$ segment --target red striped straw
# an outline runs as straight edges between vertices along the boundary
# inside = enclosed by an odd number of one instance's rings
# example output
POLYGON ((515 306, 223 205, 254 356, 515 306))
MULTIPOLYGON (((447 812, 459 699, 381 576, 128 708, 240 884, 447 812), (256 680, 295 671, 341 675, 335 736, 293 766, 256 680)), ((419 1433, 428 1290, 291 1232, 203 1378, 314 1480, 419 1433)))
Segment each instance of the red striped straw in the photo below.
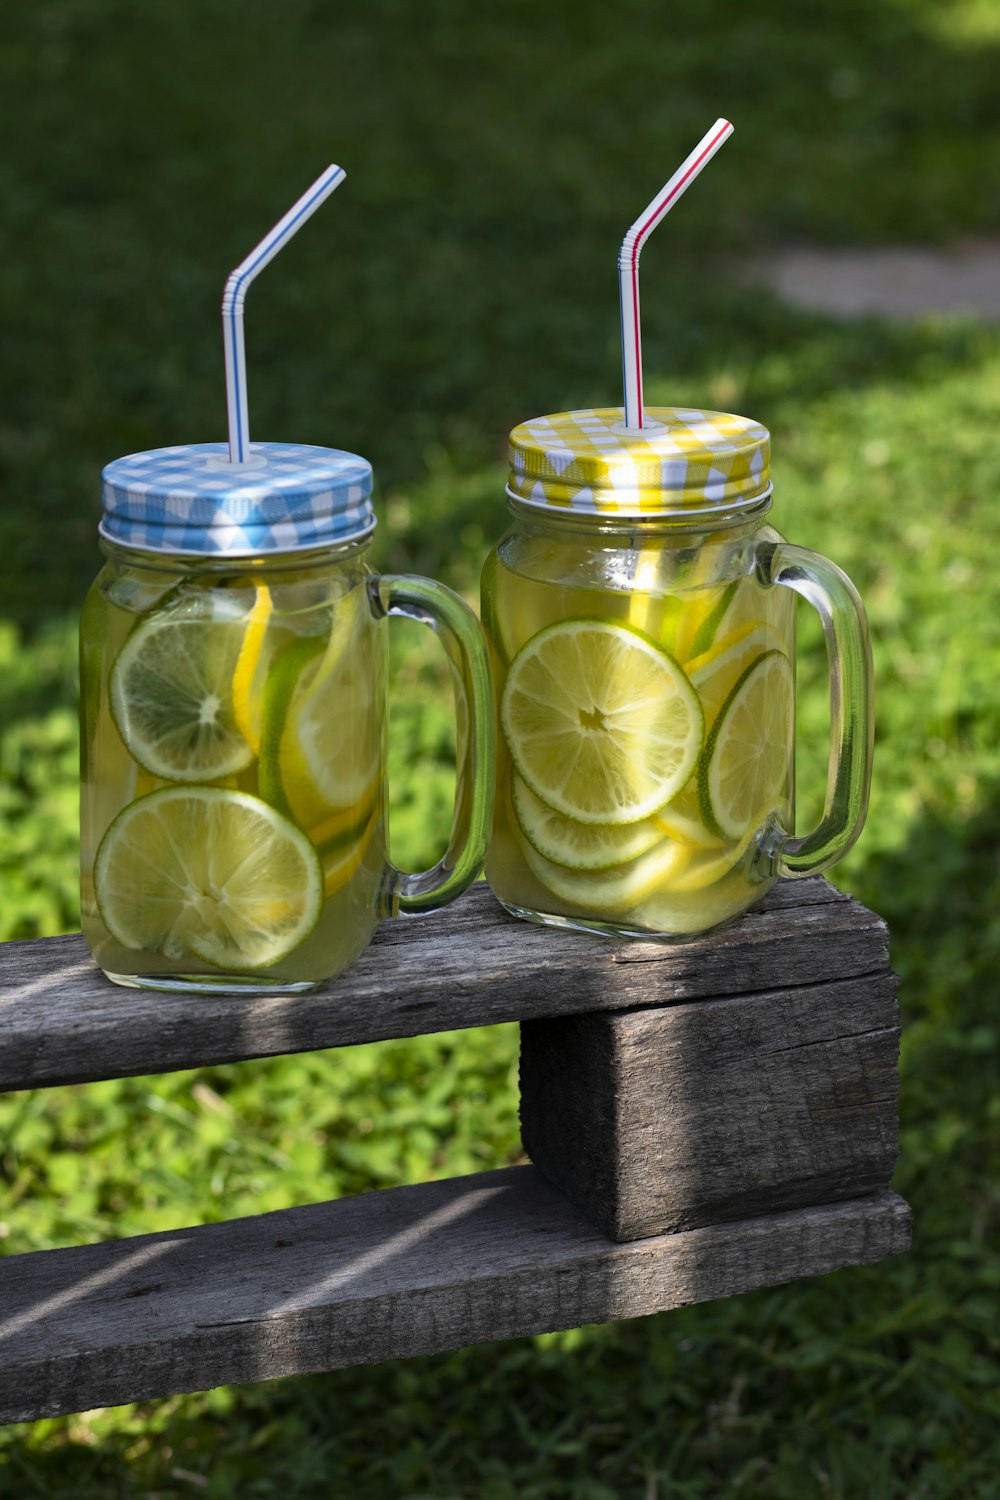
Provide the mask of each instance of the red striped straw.
POLYGON ((694 179, 713 157, 733 132, 733 124, 719 118, 626 233, 619 254, 619 265, 625 424, 626 429, 642 429, 644 425, 642 363, 638 274, 640 253, 647 239, 694 179))
POLYGON ((246 292, 251 282, 344 179, 346 174, 341 167, 331 164, 227 278, 222 303, 230 461, 235 464, 247 462, 250 451, 243 315, 246 292))

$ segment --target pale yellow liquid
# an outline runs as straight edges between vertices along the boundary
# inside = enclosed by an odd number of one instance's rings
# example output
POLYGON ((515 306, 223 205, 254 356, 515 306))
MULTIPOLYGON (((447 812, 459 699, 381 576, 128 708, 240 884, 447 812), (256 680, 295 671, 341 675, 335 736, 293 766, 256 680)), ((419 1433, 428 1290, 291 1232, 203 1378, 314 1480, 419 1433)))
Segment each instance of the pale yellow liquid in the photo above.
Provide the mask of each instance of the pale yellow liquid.
MULTIPOLYGON (((663 840, 635 861, 593 872, 561 866, 539 854, 518 821, 511 785, 516 774, 503 733, 498 736, 497 801, 486 875, 493 892, 512 911, 531 919, 639 936, 682 939, 723 924, 759 899, 774 877, 761 845, 777 825, 792 828, 793 704, 789 696, 783 747, 785 773, 778 795, 758 810, 752 830, 729 841, 707 826, 698 794, 699 766, 686 785, 656 816, 663 822, 663 840)), ((794 662, 793 603, 787 590, 765 589, 750 575, 698 583, 699 566, 687 570, 688 587, 676 591, 656 589, 656 575, 676 577, 678 571, 666 554, 658 558, 655 544, 644 543, 640 558, 626 556, 603 571, 620 573, 622 587, 597 587, 575 581, 572 538, 536 547, 528 562, 550 575, 544 582, 505 563, 502 549, 487 562, 483 580, 483 622, 492 644, 499 705, 508 666, 518 651, 542 629, 562 620, 597 620, 638 629, 688 670, 728 639, 734 642, 730 662, 712 674, 700 692, 707 741, 716 718, 744 669, 764 650, 777 649, 794 662), (654 585, 646 590, 629 583, 628 572, 654 585)))
MULTIPOLYGON (((176 600, 178 588, 206 587, 205 577, 182 582, 151 569, 108 567, 86 601, 81 627, 82 739, 81 796, 82 926, 87 943, 101 967, 118 981, 176 987, 246 989, 308 988, 342 971, 368 944, 378 919, 387 864, 383 734, 384 666, 381 635, 364 599, 364 579, 356 568, 331 575, 257 575, 268 585, 272 607, 260 641, 257 693, 285 649, 307 636, 325 644, 346 609, 355 623, 350 648, 361 655, 357 672, 338 681, 336 753, 346 780, 364 791, 346 804, 331 803, 316 786, 308 785, 297 761, 299 784, 286 786, 298 815, 280 809, 307 835, 319 854, 325 885, 318 922, 293 950, 268 967, 222 972, 190 952, 180 955, 123 946, 105 921, 94 879, 94 863, 102 840, 116 817, 135 800, 165 786, 207 785, 234 789, 273 802, 274 793, 257 755, 236 774, 216 779, 169 781, 152 773, 136 759, 120 733, 111 707, 110 678, 115 658, 137 624, 176 600)), ((226 590, 245 601, 247 615, 258 597, 251 577, 226 580, 226 590)), ((133 898, 140 906, 146 896, 140 885, 133 898)))

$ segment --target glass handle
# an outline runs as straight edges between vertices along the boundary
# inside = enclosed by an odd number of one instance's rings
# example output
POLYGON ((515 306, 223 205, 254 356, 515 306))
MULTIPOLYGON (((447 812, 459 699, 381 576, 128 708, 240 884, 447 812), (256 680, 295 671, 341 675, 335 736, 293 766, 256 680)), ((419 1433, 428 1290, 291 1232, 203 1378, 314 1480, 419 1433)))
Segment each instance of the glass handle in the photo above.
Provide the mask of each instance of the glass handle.
POLYGON ((409 874, 390 864, 386 892, 386 915, 426 913, 437 909, 459 896, 475 879, 484 860, 492 823, 495 771, 495 733, 491 674, 485 639, 474 613, 456 593, 434 580, 402 575, 384 575, 371 583, 372 605, 376 616, 401 616, 428 625, 440 638, 453 673, 456 713, 456 798, 451 836, 444 857, 430 870, 409 874))
POLYGON ((780 544, 759 549, 757 563, 762 582, 790 588, 809 602, 820 616, 825 634, 830 672, 831 740, 824 811, 817 828, 802 836, 787 835, 775 850, 777 874, 790 879, 821 873, 844 855, 859 836, 867 813, 873 753, 873 676, 870 640, 864 609, 856 589, 847 576, 827 559, 800 546, 780 544))

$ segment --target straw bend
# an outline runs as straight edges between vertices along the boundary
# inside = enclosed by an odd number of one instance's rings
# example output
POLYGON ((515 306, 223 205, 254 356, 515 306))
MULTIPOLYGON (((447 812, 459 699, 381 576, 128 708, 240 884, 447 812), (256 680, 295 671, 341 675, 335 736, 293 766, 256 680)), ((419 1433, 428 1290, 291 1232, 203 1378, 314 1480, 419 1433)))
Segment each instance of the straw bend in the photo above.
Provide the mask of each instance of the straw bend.
POLYGON ((222 304, 230 459, 231 463, 244 463, 249 456, 248 408, 243 319, 246 294, 251 282, 341 183, 347 174, 338 165, 330 165, 228 277, 224 288, 222 304))
POLYGON ((685 190, 731 135, 734 127, 729 121, 719 118, 624 235, 618 258, 621 316, 625 428, 640 429, 644 426, 638 275, 639 260, 642 248, 649 236, 685 190))

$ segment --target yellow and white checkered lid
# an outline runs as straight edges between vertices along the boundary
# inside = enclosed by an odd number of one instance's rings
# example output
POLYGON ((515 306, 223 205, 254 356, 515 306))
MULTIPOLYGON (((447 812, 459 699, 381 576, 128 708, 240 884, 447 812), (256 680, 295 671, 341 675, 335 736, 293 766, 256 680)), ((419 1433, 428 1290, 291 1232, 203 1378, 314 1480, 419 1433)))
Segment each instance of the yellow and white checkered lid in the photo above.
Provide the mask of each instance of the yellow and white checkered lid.
POLYGON ((556 413, 519 424, 510 432, 508 493, 515 499, 531 505, 623 517, 682 515, 691 518, 741 510, 767 497, 770 492, 768 429, 742 416, 698 409, 653 407, 645 409, 643 429, 626 429, 623 408, 593 409, 556 413))

